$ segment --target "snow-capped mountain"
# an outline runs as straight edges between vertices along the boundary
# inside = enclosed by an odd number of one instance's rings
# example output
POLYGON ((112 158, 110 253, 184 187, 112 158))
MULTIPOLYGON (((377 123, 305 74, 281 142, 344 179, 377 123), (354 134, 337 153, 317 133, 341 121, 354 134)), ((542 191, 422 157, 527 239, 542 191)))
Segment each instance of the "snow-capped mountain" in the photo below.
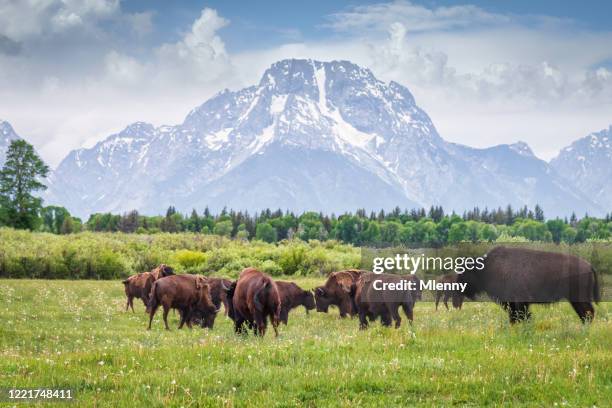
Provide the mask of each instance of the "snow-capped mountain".
POLYGON ((550 161, 551 166, 559 173, 574 183, 581 191, 608 210, 612 209, 612 124, 609 128, 591 134, 574 142, 569 146, 562 149, 557 157, 550 161))
POLYGON ((15 132, 11 125, 6 121, 0 120, 0 169, 4 165, 6 158, 6 154, 12 140, 21 139, 15 132))
POLYGON ((411 93, 399 83, 382 83, 368 70, 346 61, 282 60, 267 69, 258 85, 236 91, 225 90, 190 112, 182 124, 157 128, 145 123, 136 123, 90 148, 73 151, 61 163, 52 176, 47 201, 63 205, 80 216, 103 211, 123 212, 134 208, 146 213, 160 213, 171 204, 182 210, 207 206, 212 209, 229 208, 255 210, 267 207, 296 210, 348 211, 360 208, 373 209, 441 204, 447 209, 463 210, 475 206, 542 205, 550 215, 587 211, 598 214, 602 209, 566 182, 545 162, 536 158, 524 143, 479 149, 448 143, 440 137, 428 115, 417 106, 411 93))

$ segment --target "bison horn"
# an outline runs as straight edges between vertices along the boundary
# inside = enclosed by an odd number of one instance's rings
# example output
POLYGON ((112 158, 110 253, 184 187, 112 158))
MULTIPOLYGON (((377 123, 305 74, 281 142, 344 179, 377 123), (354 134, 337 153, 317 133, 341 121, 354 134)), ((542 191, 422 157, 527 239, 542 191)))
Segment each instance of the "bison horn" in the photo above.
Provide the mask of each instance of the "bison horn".
POLYGON ((221 280, 221 285, 224 291, 229 291, 230 289, 230 287, 226 286, 224 282, 222 281, 221 280))

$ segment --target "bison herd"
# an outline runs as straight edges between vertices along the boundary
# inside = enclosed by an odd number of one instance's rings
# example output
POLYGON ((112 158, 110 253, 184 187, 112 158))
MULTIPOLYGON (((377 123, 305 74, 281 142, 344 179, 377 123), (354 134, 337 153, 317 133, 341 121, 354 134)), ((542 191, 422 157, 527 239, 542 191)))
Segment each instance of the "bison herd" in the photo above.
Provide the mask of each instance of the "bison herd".
MULTIPOLYGON (((165 328, 169 329, 167 318, 170 309, 177 310, 180 318, 179 329, 186 325, 191 329, 193 322, 211 330, 222 304, 226 315, 233 320, 235 333, 248 333, 251 329, 255 335, 264 336, 269 321, 277 336, 279 323, 288 324, 289 311, 302 305, 308 311, 314 309, 327 313, 331 304, 338 308, 341 317, 358 315, 360 328, 365 329, 369 322, 380 319, 384 326, 401 326, 400 307, 411 324, 416 301, 421 299, 420 280, 416 275, 375 274, 368 271, 352 269, 330 273, 324 285, 316 287, 312 291, 303 289, 293 282, 277 281, 255 268, 245 268, 236 280, 187 274, 176 275, 171 267, 163 264, 151 271, 140 273, 123 280, 127 299, 126 310, 133 309, 133 298, 142 299, 149 314, 148 330, 157 311, 162 306, 165 328), (401 280, 414 281, 415 290, 389 291, 378 291, 373 283, 398 284, 401 280)), ((449 290, 434 292, 436 309, 441 298, 448 310, 448 300, 452 299, 452 306, 460 310, 465 296, 472 299, 481 292, 486 294, 508 311, 511 324, 530 318, 529 305, 535 303, 552 303, 564 299, 568 300, 582 321, 587 322, 594 318, 594 309, 591 302, 600 300, 598 277, 591 265, 586 261, 571 255, 516 248, 498 247, 485 254, 485 267, 481 270, 474 270, 442 276, 438 281, 467 283, 465 293, 449 290)))

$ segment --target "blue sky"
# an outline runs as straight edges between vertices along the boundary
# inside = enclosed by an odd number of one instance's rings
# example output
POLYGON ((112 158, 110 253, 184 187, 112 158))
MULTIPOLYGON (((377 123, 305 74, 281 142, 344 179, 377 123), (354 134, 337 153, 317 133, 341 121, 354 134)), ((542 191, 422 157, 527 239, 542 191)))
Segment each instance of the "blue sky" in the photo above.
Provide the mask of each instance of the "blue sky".
POLYGON ((89 146, 135 121, 147 121, 157 125, 178 123, 192 109, 223 88, 237 89, 257 83, 266 67, 283 58, 347 59, 370 69, 382 81, 394 80, 407 86, 445 139, 478 147, 525 140, 539 157, 549 159, 570 142, 612 124, 612 3, 604 1, 574 2, 538 1, 398 1, 392 2, 338 1, 280 2, 80 0, 0 0, 0 118, 11 122, 19 134, 33 142, 48 162, 54 165, 72 149, 89 146))
MULTIPOLYGON (((285 1, 221 1, 183 1, 146 0, 142 1, 126 1, 123 5, 124 10, 136 12, 155 10, 156 40, 165 41, 172 37, 179 38, 181 30, 190 25, 195 14, 205 7, 216 9, 219 14, 232 21, 231 28, 227 28, 224 33, 224 38, 229 51, 237 52, 252 47, 265 47, 277 45, 289 41, 309 39, 313 41, 337 34, 325 24, 328 16, 342 10, 356 6, 374 4, 378 2, 366 1, 311 0, 307 2, 285 1)), ((448 0, 446 1, 420 1, 415 4, 433 7, 440 6, 456 6, 471 4, 494 13, 524 15, 542 15, 573 20, 579 25, 595 30, 611 30, 612 3, 608 1, 553 1, 549 0, 475 1, 448 0)))

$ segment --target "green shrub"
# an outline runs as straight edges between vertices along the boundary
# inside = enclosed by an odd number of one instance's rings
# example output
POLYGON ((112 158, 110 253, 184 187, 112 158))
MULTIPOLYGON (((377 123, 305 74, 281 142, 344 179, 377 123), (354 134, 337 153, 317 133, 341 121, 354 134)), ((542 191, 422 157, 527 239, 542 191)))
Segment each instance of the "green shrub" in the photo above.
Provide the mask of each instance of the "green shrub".
POLYGON ((175 253, 174 257, 179 264, 184 268, 192 268, 203 265, 207 259, 206 253, 188 250, 180 250, 175 253))

